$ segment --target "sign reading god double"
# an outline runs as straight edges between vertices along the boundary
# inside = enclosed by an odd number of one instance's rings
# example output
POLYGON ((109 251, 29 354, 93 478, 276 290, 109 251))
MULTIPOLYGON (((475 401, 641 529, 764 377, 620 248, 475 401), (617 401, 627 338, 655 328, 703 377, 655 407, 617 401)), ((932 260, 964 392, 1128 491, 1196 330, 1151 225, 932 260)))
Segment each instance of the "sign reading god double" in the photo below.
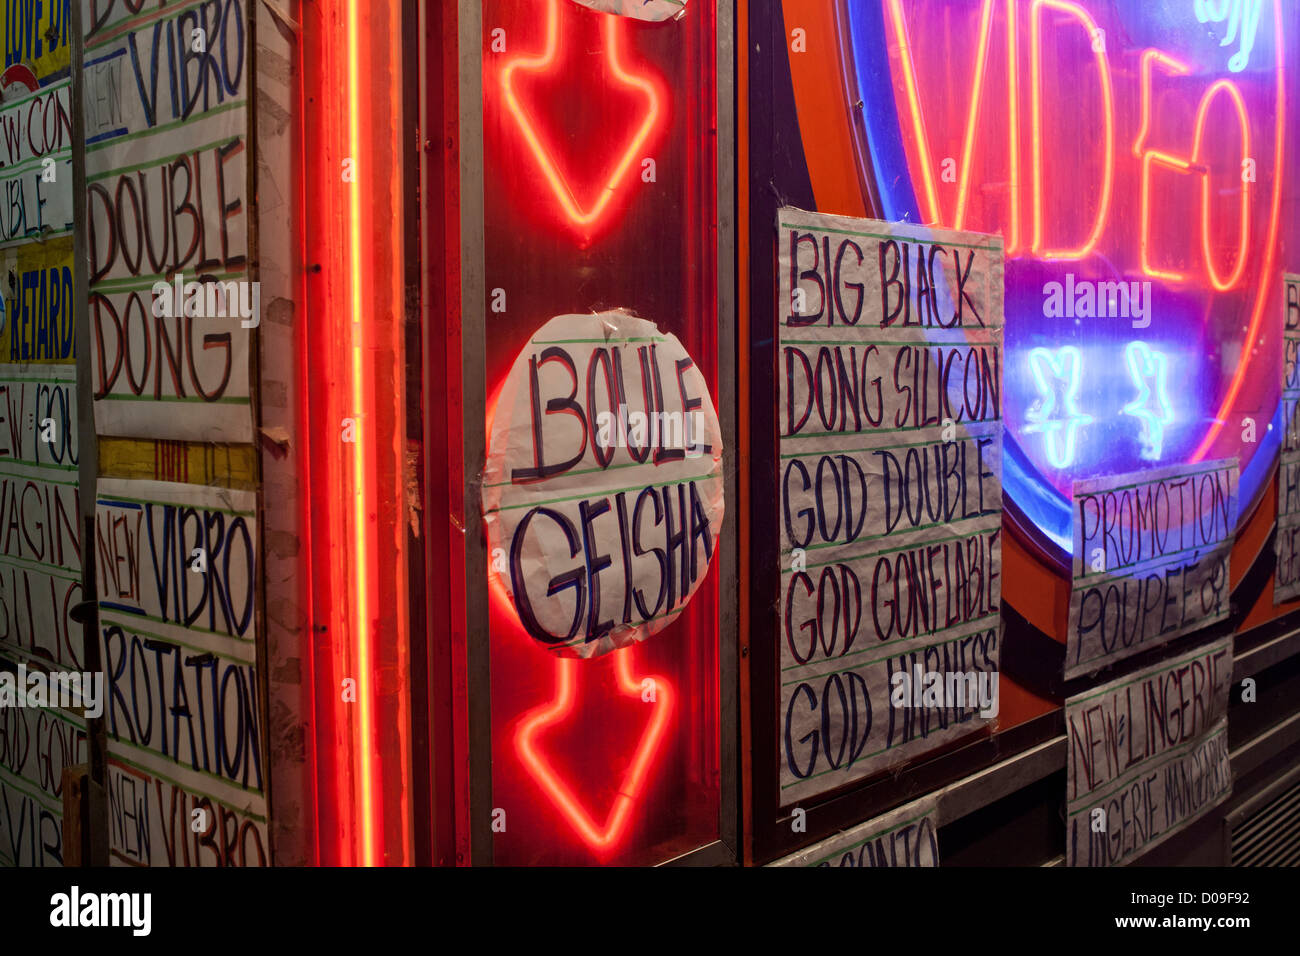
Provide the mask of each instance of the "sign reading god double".
POLYGON ((985 727, 996 716, 1000 648, 1003 245, 996 236, 810 213, 790 208, 778 210, 778 499, 772 507, 780 549, 781 587, 778 597, 780 801, 783 806, 887 769, 985 727))
POLYGON ((1239 465, 1234 459, 1188 464, 1073 483, 1073 576, 1065 672, 1066 679, 1097 671, 1107 665, 1227 618, 1230 607, 1229 557, 1235 536, 1239 465))
POLYGON ((644 639, 672 622, 696 592, 713 559, 724 514, 721 430, 704 376, 676 337, 627 312, 556 316, 535 332, 512 366, 493 411, 482 491, 483 512, 489 540, 491 572, 508 593, 523 629, 538 643, 560 656, 591 658, 644 639))

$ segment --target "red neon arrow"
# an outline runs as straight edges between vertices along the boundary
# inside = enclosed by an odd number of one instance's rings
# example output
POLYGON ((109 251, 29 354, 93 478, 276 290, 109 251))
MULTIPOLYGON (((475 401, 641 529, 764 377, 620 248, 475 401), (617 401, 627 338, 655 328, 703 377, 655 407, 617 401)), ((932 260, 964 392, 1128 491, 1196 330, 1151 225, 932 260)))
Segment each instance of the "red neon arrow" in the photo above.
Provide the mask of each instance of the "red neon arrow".
MULTIPOLYGON (((530 151, 567 219, 586 236, 607 210, 616 190, 625 183, 630 167, 657 125, 661 113, 659 92, 648 77, 632 73, 624 63, 622 53, 624 18, 607 14, 602 16, 603 52, 612 85, 636 94, 643 102, 644 116, 631 138, 617 155, 611 171, 593 202, 587 207, 578 199, 568 179, 557 162, 556 153, 535 117, 525 106, 518 93, 525 74, 547 74, 555 68, 561 56, 562 40, 558 0, 547 0, 545 48, 540 55, 515 57, 506 62, 500 73, 501 89, 509 112, 516 122, 530 151)), ((591 154, 584 148, 584 156, 591 154)))
MULTIPOLYGON (((515 745, 518 756, 576 832, 598 854, 607 855, 620 843, 644 788, 672 714, 673 692, 671 685, 661 677, 653 676, 654 698, 650 703, 652 715, 642 736, 603 824, 599 826, 571 788, 557 772, 539 746, 539 739, 547 728, 563 723, 574 709, 579 681, 578 670, 584 665, 590 668, 591 663, 568 658, 556 660, 556 695, 553 701, 526 712, 516 731, 515 745)), ((631 659, 634 648, 628 647, 613 653, 619 691, 626 696, 641 698, 644 678, 639 679, 632 674, 631 659)))

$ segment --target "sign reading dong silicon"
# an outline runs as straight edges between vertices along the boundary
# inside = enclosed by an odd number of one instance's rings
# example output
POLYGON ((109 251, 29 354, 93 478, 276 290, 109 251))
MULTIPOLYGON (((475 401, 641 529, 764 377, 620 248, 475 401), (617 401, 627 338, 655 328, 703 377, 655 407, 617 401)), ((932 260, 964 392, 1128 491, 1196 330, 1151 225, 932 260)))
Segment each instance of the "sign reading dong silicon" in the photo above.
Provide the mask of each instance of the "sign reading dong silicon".
POLYGON ((483 510, 489 538, 491 572, 507 592, 525 632, 559 656, 590 658, 644 639, 669 624, 696 592, 712 561, 724 514, 721 431, 704 376, 676 337, 662 332, 652 322, 623 311, 554 317, 535 333, 515 361, 495 404, 483 483, 483 510))

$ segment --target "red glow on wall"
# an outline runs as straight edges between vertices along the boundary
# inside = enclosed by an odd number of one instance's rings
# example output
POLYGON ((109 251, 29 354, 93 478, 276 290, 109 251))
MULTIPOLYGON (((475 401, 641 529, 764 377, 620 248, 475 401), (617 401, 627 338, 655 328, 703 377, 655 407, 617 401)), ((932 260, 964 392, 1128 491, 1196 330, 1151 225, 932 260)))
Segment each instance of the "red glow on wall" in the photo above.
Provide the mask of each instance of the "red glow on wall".
MULTIPOLYGON (((555 137, 544 120, 546 110, 528 101, 528 79, 569 70, 588 57, 566 58, 570 46, 576 46, 566 14, 561 16, 559 0, 545 0, 545 42, 540 55, 519 54, 505 59, 498 80, 507 112, 516 125, 523 144, 543 176, 552 197, 568 224, 583 238, 589 238, 615 206, 613 200, 635 180, 629 178, 635 161, 643 156, 649 142, 662 125, 662 97, 656 80, 642 69, 625 63, 625 18, 605 14, 600 25, 601 47, 599 54, 609 85, 638 103, 632 113, 638 118, 629 138, 611 137, 608 143, 593 138, 582 144, 579 163, 564 163, 555 137), (583 171, 595 171, 597 177, 592 188, 583 188, 583 171)), ((598 85, 594 82, 584 87, 589 96, 597 95, 598 85)), ((620 114, 628 111, 625 103, 614 107, 620 114)))
POLYGON ((403 224, 401 210, 403 173, 400 125, 391 121, 401 110, 401 30, 371 29, 377 23, 401 24, 399 3, 361 4, 361 0, 323 0, 304 7, 300 101, 303 224, 301 258, 308 321, 303 321, 300 356, 307 387, 300 412, 307 455, 303 526, 310 529, 315 768, 319 863, 338 865, 400 864, 412 860, 409 811, 408 688, 403 464, 391 435, 404 433, 404 372, 393 368, 392 356, 401 354, 404 315, 403 224))
MULTIPOLYGON (((487 433, 490 437, 496 394, 528 340, 551 316, 623 306, 676 335, 697 362, 712 392, 716 387, 716 18, 715 4, 689 4, 681 18, 653 23, 597 12, 567 0, 484 0, 482 7, 486 286, 500 291, 502 307, 487 315, 487 433)), ((492 805, 507 813, 506 830, 493 832, 492 860, 504 865, 645 865, 670 859, 719 839, 720 774, 717 574, 709 572, 688 607, 649 641, 590 660, 556 659, 527 635, 496 572, 487 575, 491 653, 492 805)))
MULTIPOLYGON (((631 666, 636 647, 628 647, 596 660, 557 659, 552 662, 549 654, 535 656, 544 668, 549 662, 554 667, 554 698, 523 713, 514 732, 514 751, 532 778, 574 832, 599 858, 611 855, 621 847, 635 811, 641 803, 674 712, 674 689, 663 675, 636 677, 631 666), (612 660, 619 695, 643 701, 652 711, 603 822, 598 824, 580 794, 581 787, 571 783, 548 755, 544 741, 545 731, 561 727, 573 719, 586 677, 594 670, 610 666, 612 660)), ((530 643, 517 612, 499 575, 491 574, 488 588, 495 614, 523 644, 530 643)), ((485 431, 491 435, 503 381, 489 397, 485 431)))
POLYGON ((518 756, 569 824, 596 853, 606 855, 617 849, 626 834, 633 812, 641 802, 647 781, 673 712, 673 688, 662 676, 638 678, 633 673, 631 660, 636 648, 628 647, 611 654, 620 692, 627 697, 642 699, 653 711, 602 825, 598 825, 581 799, 546 755, 542 736, 550 726, 562 724, 572 716, 585 669, 605 663, 563 659, 555 661, 556 695, 552 701, 526 712, 516 731, 515 746, 518 756))

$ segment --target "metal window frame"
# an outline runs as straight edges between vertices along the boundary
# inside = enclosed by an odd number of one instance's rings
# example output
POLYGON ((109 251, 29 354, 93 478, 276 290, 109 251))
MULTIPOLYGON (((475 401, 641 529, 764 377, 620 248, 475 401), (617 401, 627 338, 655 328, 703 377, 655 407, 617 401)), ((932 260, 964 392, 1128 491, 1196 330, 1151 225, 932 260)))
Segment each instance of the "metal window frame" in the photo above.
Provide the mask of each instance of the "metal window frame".
MULTIPOLYGON (((468 863, 492 865, 492 747, 490 641, 488 626, 487 547, 478 506, 480 479, 485 459, 486 374, 484 365, 486 294, 484 235, 482 8, 480 0, 457 0, 457 28, 460 266, 461 422, 464 444, 463 471, 464 503, 463 526, 465 661, 467 712, 467 751, 456 765, 468 774, 468 806, 458 822, 467 828, 468 863)), ((715 78, 716 97, 717 345, 717 402, 724 443, 731 456, 724 468, 724 493, 733 506, 733 520, 724 524, 718 551, 719 597, 715 623, 719 665, 719 780, 718 839, 663 863, 674 865, 730 865, 739 857, 739 711, 737 567, 738 557, 737 507, 736 302, 735 0, 712 0, 716 3, 715 78)), ((422 213, 442 198, 424 195, 422 213)), ((433 794, 434 801, 451 798, 445 794, 433 794)))

